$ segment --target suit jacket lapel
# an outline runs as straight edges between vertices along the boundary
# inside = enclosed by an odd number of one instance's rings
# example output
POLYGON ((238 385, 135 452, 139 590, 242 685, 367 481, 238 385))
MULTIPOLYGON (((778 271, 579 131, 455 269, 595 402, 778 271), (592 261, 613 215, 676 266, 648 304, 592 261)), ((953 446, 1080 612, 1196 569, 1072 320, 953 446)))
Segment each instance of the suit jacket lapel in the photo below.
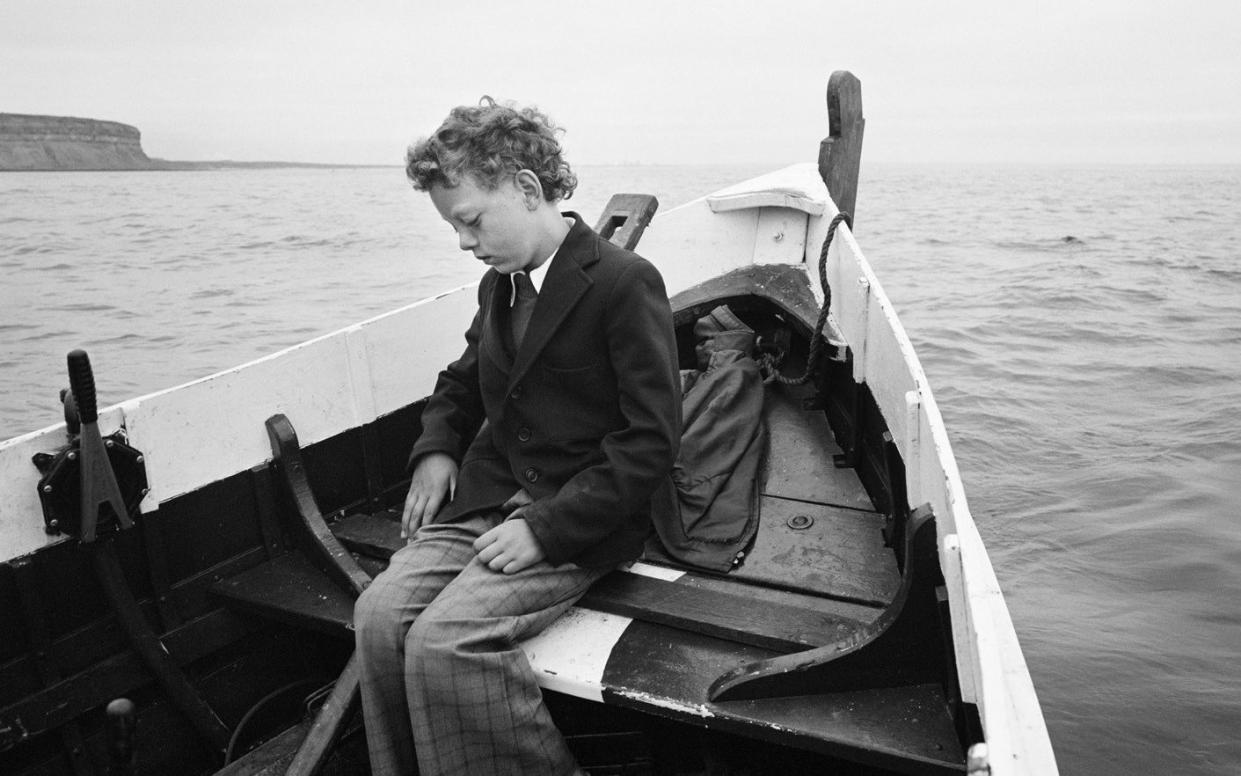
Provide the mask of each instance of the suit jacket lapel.
POLYGON ((510 389, 521 380, 562 322, 592 283, 584 268, 598 260, 598 251, 594 233, 576 213, 566 213, 576 221, 553 259, 543 283, 523 341, 517 353, 509 379, 510 389))
POLYGON ((507 311, 502 309, 501 305, 508 307, 511 296, 511 279, 496 272, 496 279, 491 285, 489 296, 486 301, 487 307, 483 328, 484 332, 481 338, 482 345, 487 351, 492 360, 506 372, 510 372, 513 365, 513 356, 505 345, 503 327, 508 325, 507 311))

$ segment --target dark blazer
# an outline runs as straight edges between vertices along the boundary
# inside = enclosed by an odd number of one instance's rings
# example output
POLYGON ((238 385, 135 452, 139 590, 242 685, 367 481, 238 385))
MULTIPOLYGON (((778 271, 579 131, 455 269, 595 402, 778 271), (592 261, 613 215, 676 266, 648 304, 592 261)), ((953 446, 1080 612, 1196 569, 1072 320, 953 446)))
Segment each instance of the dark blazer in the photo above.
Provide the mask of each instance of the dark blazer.
POLYGON ((423 430, 411 453, 410 464, 428 452, 448 452, 460 465, 455 499, 440 510, 434 522, 451 521, 480 510, 497 508, 522 487, 536 500, 522 513, 553 566, 570 560, 584 566, 614 565, 638 557, 651 525, 651 497, 671 486, 670 474, 680 438, 680 387, 671 311, 661 276, 649 262, 600 238, 574 213, 574 223, 547 271, 522 344, 514 357, 505 344, 511 287, 509 277, 490 269, 479 284, 479 310, 466 334, 466 348, 462 356, 443 371, 422 415, 423 430))

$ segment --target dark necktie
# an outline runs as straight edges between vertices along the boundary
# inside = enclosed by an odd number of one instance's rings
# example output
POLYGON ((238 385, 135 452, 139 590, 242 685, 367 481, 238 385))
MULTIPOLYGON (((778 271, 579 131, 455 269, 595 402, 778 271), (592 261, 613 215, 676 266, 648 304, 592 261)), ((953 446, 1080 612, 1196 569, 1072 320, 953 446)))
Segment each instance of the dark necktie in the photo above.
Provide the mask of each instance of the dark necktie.
POLYGON ((515 289, 515 295, 510 313, 510 319, 515 353, 520 347, 537 300, 537 292, 527 273, 518 271, 510 276, 515 289))

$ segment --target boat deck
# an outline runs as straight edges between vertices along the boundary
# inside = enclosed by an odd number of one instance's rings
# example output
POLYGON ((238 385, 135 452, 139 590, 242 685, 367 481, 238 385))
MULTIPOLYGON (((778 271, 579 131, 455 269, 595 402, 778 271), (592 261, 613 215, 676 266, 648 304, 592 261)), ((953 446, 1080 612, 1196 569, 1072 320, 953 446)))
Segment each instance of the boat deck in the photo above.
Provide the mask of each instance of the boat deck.
MULTIPOLYGON (((523 645, 545 689, 707 727, 909 772, 957 772, 963 759, 941 685, 929 684, 714 703, 707 697, 717 677, 740 666, 784 654, 841 642, 877 619, 902 585, 893 552, 883 542, 884 515, 875 511, 854 470, 833 465, 838 449, 821 413, 802 409, 809 389, 771 385, 765 405, 770 444, 763 468, 760 528, 743 565, 726 576, 679 567, 657 553, 600 581, 558 624, 523 645)), ((352 600, 295 552, 220 583, 219 592, 239 606, 296 624, 351 638, 352 600)), ((332 531, 370 573, 377 573, 402 543, 396 511, 349 515, 333 523, 332 531)))

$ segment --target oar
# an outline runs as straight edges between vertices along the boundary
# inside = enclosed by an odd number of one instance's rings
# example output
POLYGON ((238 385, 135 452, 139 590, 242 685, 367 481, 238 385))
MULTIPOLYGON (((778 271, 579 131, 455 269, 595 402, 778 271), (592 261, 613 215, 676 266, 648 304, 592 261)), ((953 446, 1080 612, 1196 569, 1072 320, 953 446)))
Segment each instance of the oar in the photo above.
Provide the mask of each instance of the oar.
POLYGON ((312 776, 319 773, 341 735, 347 721, 357 709, 360 699, 359 676, 359 656, 355 651, 340 674, 328 698, 321 708, 314 722, 286 771, 286 776, 312 776))

